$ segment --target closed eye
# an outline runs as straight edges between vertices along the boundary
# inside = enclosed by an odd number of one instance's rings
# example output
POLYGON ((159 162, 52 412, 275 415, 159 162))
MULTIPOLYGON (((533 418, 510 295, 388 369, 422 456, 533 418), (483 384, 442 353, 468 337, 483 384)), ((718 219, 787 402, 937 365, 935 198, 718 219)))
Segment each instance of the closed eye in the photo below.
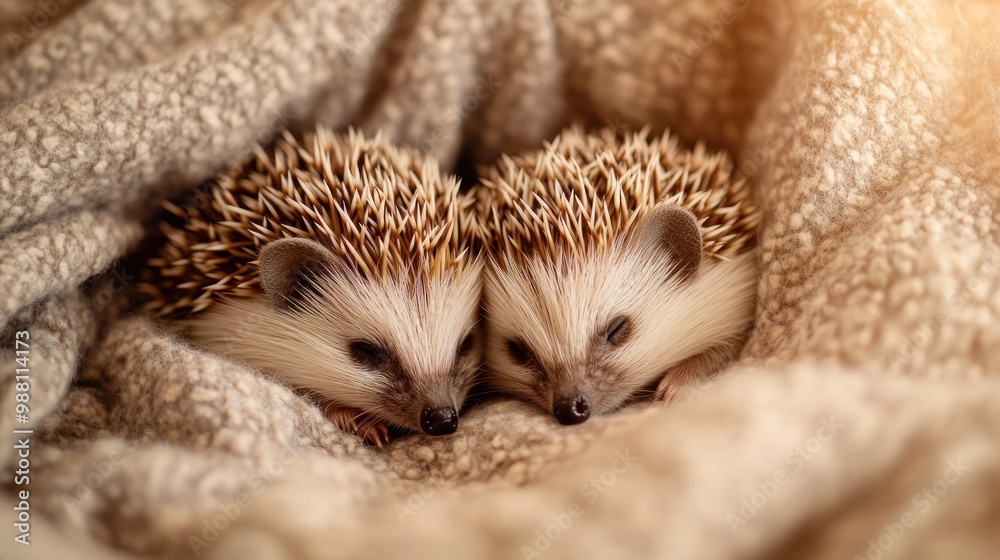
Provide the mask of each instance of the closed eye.
POLYGON ((613 346, 621 346, 630 339, 633 332, 632 323, 628 316, 620 315, 612 320, 605 329, 604 336, 607 343, 613 346))
POLYGON ((512 360, 517 364, 521 366, 538 372, 542 371, 542 367, 536 355, 521 338, 514 338, 507 341, 507 351, 512 360))
POLYGON ((467 357, 473 349, 475 340, 474 334, 470 332, 470 333, 465 336, 459 345, 457 351, 457 356, 459 359, 467 357))
POLYGON ((395 362, 395 356, 392 351, 379 344, 363 340, 354 340, 349 345, 349 352, 352 359, 358 366, 368 369, 378 371, 385 370, 395 362))

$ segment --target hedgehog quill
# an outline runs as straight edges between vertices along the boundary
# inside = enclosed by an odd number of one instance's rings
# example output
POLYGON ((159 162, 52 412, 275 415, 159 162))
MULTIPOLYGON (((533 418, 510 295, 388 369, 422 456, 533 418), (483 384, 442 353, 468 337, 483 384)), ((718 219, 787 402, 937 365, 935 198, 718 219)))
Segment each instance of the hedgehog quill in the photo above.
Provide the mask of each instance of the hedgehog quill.
POLYGON ((342 136, 321 127, 300 141, 287 132, 268 153, 258 147, 255 158, 211 183, 201 204, 166 205, 174 218, 162 226, 165 242, 150 264, 140 290, 149 299, 144 308, 173 322, 196 344, 257 368, 317 397, 336 424, 380 445, 388 439, 390 425, 440 436, 457 430, 458 414, 480 364, 480 345, 476 335, 482 266, 475 254, 478 227, 471 197, 460 193, 457 178, 442 176, 434 160, 352 131, 342 136))
POLYGON ((737 355, 752 322, 758 271, 752 252, 759 217, 745 182, 732 178, 732 165, 723 154, 709 154, 702 146, 686 152, 666 133, 656 138, 645 131, 620 135, 608 130, 590 135, 574 126, 537 151, 514 158, 504 157, 477 185, 488 262, 484 283, 487 369, 493 386, 538 404, 563 424, 579 424, 594 414, 606 414, 643 395, 665 402, 675 398, 690 384, 716 372, 737 355))

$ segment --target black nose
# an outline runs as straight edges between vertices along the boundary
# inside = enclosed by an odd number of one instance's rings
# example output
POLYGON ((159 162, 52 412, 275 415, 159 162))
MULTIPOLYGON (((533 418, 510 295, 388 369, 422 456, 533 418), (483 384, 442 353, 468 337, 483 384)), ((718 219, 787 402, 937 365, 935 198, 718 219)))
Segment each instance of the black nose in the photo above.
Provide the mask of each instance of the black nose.
POLYGON ((583 393, 578 395, 559 399, 554 403, 553 412, 558 421, 564 425, 572 425, 579 424, 587 420, 590 415, 590 408, 588 399, 583 393))
POLYGON ((423 431, 427 434, 436 436, 454 433, 457 429, 458 423, 458 416, 455 407, 448 405, 435 408, 425 407, 422 411, 420 424, 423 431))

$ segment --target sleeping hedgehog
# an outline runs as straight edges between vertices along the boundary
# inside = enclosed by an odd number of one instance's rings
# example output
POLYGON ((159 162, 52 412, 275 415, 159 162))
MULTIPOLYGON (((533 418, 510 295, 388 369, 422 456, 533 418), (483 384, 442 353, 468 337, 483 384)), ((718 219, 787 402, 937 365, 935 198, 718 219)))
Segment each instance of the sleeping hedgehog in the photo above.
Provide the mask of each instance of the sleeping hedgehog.
POLYGON ((701 144, 692 152, 682 151, 668 133, 651 138, 648 131, 619 135, 610 130, 589 135, 574 126, 538 151, 514 158, 506 157, 486 174, 477 187, 488 261, 484 284, 487 370, 495 387, 539 404, 562 424, 579 424, 592 415, 614 411, 634 398, 649 395, 664 402, 677 397, 686 386, 717 371, 735 357, 752 322, 758 270, 751 251, 759 218, 744 181, 731 178, 732 165, 723 154, 709 155, 701 144))
POLYGON ((198 345, 256 367, 318 397, 327 407, 327 414, 338 425, 380 445, 387 440, 389 425, 436 435, 455 432, 459 413, 480 364, 476 327, 481 288, 481 265, 475 255, 478 227, 471 197, 459 193, 457 178, 443 178, 434 160, 386 144, 379 135, 367 139, 358 132, 340 136, 320 127, 300 143, 287 131, 269 154, 258 148, 254 159, 211 182, 200 204, 191 199, 182 207, 166 203, 177 224, 164 223, 165 243, 150 264, 139 290, 149 298, 144 308, 173 321, 198 345))

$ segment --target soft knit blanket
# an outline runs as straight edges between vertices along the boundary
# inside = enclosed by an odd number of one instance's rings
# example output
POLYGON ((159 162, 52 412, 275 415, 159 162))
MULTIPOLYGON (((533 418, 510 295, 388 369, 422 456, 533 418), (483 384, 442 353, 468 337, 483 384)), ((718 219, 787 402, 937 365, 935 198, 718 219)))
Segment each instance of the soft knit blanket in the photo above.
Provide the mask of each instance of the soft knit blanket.
POLYGON ((1000 558, 1000 248, 997 225, 1000 169, 1000 10, 987 1, 591 0, 386 0, 0 0, 0 454, 3 474, 1 550, 12 558, 514 558, 1000 558), (497 400, 471 410, 452 437, 408 436, 379 451, 334 428, 311 403, 274 381, 193 348, 133 310, 128 290, 141 270, 131 256, 150 230, 160 199, 181 195, 287 126, 300 131, 318 121, 337 128, 384 129, 389 140, 427 150, 453 171, 490 163, 499 153, 537 147, 571 121, 629 129, 649 125, 732 152, 766 214, 760 237, 761 278, 755 327, 738 365, 682 402, 666 407, 639 407, 565 428, 528 404, 497 400))

